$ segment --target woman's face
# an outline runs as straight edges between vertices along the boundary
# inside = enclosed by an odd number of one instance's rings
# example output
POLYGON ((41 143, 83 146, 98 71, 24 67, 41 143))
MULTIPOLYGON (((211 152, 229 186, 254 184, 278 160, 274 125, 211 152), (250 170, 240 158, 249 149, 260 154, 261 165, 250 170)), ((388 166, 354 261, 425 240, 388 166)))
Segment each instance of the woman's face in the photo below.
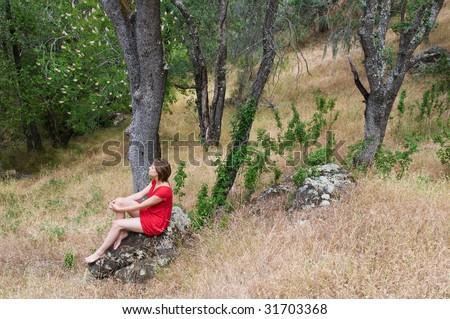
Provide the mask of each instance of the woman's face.
POLYGON ((149 168, 149 176, 154 177, 152 178, 158 177, 158 174, 154 165, 152 164, 149 168))

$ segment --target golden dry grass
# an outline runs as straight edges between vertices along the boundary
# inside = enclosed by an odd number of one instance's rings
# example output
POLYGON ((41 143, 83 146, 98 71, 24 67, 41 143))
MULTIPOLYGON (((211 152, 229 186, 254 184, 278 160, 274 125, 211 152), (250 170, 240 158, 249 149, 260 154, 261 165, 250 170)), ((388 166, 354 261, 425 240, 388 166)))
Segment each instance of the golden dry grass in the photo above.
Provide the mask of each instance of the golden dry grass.
MULTIPOLYGON (((123 141, 122 128, 105 130, 92 137, 77 138, 67 152, 57 153, 61 163, 57 168, 47 169, 29 179, 4 181, 0 185, 0 298, 449 298, 449 245, 450 181, 443 176, 448 173, 435 155, 438 146, 431 142, 424 143, 416 155, 408 176, 402 180, 382 179, 376 175, 358 176, 358 184, 346 193, 341 202, 315 212, 305 224, 285 215, 283 198, 258 204, 264 206, 263 215, 250 214, 249 206, 239 207, 242 190, 237 186, 232 193, 236 210, 231 215, 226 228, 220 227, 220 220, 215 221, 177 251, 175 260, 146 285, 123 284, 112 280, 90 280, 82 259, 101 243, 113 217, 105 208, 109 200, 132 192, 131 173, 125 161, 114 167, 101 166, 102 160, 109 160, 102 150, 102 144, 109 140, 123 141), (74 268, 69 269, 64 266, 64 256, 69 253, 75 254, 74 268)), ((357 47, 347 55, 323 58, 321 45, 303 50, 312 75, 298 71, 297 59, 293 54, 282 72, 271 79, 266 96, 276 104, 285 124, 291 116, 290 107, 294 102, 303 118, 307 118, 314 112, 314 97, 319 91, 337 99, 336 107, 342 113, 335 125, 337 138, 347 140, 344 149, 362 136, 363 124, 363 105, 348 66, 347 57, 351 56, 362 76, 361 52, 357 47)), ((185 101, 181 99, 173 107, 174 115, 163 114, 161 133, 162 140, 171 141, 175 133, 180 132, 180 139, 185 140, 191 132, 198 132, 195 111, 185 108, 185 101)), ((174 197, 187 210, 192 210, 196 201, 196 194, 202 183, 214 184, 214 167, 203 164, 203 150, 196 146, 194 158, 202 163, 199 167, 188 163, 185 198, 174 197)), ((449 48, 448 31, 450 14, 446 3, 437 28, 431 36, 432 41, 449 48)), ((275 125, 271 109, 262 107, 258 110, 252 134, 253 139, 257 128, 273 129, 275 125)), ((419 98, 431 80, 417 81, 409 76, 405 81, 409 102, 419 98)), ((236 109, 226 108, 222 146, 229 142, 229 121, 236 109)), ((176 155, 170 147, 168 157, 176 171, 177 165, 176 156, 189 162, 189 150, 183 149, 176 155)), ((386 142, 389 146, 398 147, 399 143, 393 137, 394 123, 390 123, 386 142)), ((264 177, 260 187, 270 184, 270 178, 264 177)), ((285 168, 285 174, 292 173, 292 168, 285 168)))

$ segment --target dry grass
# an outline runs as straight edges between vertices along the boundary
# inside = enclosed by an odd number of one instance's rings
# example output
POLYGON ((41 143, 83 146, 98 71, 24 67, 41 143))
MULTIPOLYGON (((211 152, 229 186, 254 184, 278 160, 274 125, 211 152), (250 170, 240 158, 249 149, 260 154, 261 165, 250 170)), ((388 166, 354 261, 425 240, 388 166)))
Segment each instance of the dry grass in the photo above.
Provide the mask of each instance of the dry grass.
MULTIPOLYGON (((113 217, 105 208, 109 200, 132 192, 130 169, 124 161, 113 167, 102 166, 101 161, 109 158, 101 152, 103 143, 109 140, 123 141, 122 128, 100 132, 93 137, 76 139, 67 152, 58 153, 61 163, 59 167, 45 170, 30 179, 0 182, 0 298, 448 298, 450 181, 443 176, 448 173, 435 156, 436 145, 430 142, 423 144, 420 152, 416 154, 408 176, 404 180, 384 179, 371 175, 358 177, 358 185, 346 194, 341 202, 314 213, 307 223, 299 223, 284 214, 284 199, 258 203, 264 207, 262 215, 249 214, 250 208, 236 205, 226 228, 219 227, 220 222, 216 221, 179 249, 175 260, 169 267, 161 270, 151 282, 144 285, 123 284, 110 280, 89 280, 83 258, 102 241, 113 217), (74 268, 69 269, 64 266, 64 254, 75 254, 74 268)), ((354 85, 346 55, 334 59, 322 56, 322 46, 315 46, 302 51, 309 64, 310 76, 303 70, 299 74, 295 55, 287 62, 283 72, 273 77, 266 96, 276 104, 285 123, 291 118, 290 106, 294 103, 305 120, 314 112, 314 97, 319 91, 337 99, 337 109, 342 113, 335 125, 337 138, 347 140, 344 149, 362 136, 363 121, 361 97, 354 85)), ((187 210, 193 209, 201 183, 214 184, 214 167, 203 164, 203 149, 195 146, 195 155, 182 148, 177 154, 169 147, 168 159, 176 166, 177 158, 188 161, 186 187, 187 195, 183 199, 175 198, 187 210), (189 155, 202 163, 199 167, 189 163, 189 155)), ((198 132, 195 111, 185 108, 185 102, 181 99, 174 107, 174 115, 163 114, 161 140, 172 141, 175 133, 180 132, 180 139, 185 140, 191 132, 198 132)), ((436 29, 430 38, 448 49, 450 43, 447 37, 450 15, 447 2, 436 29)), ((258 110, 252 137, 258 128, 273 129, 275 125, 271 109, 262 107, 258 110)), ((409 101, 419 98, 429 82, 408 77, 405 82, 409 101)), ((229 143, 228 124, 235 109, 226 108, 222 145, 229 143)), ((361 51, 356 47, 349 55, 363 75, 361 51)), ((391 122, 386 142, 390 146, 399 146, 391 134, 395 127, 391 122)), ((238 186, 233 192, 234 204, 240 201, 242 190, 238 186)), ((260 187, 270 184, 270 178, 265 177, 260 187)), ((293 169, 285 168, 286 175, 293 169)))

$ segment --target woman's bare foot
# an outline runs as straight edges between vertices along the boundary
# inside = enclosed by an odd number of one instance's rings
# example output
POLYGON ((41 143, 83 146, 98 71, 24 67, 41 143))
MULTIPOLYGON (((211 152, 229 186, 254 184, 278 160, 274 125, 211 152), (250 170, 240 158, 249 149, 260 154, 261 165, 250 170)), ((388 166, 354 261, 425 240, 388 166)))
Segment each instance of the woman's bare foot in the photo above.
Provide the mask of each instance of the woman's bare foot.
POLYGON ((84 261, 87 263, 92 263, 104 257, 104 254, 100 254, 96 252, 91 255, 85 258, 84 261))
POLYGON ((116 250, 120 245, 123 239, 126 239, 124 238, 128 237, 128 231, 122 230, 121 229, 119 236, 114 243, 113 249, 116 250))

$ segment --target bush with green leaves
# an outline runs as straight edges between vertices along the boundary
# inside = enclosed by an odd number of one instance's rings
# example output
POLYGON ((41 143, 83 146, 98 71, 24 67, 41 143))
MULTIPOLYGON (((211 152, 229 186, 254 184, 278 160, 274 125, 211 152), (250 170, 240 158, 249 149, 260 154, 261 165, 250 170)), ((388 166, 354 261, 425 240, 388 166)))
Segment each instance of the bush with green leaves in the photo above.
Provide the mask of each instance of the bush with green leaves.
POLYGON ((189 216, 192 222, 193 229, 198 230, 204 227, 205 223, 211 218, 214 211, 217 206, 216 202, 209 196, 208 191, 208 185, 203 183, 197 195, 197 199, 194 211, 189 212, 189 216))
POLYGON ((396 151, 394 152, 388 149, 387 150, 383 144, 375 155, 375 161, 374 165, 377 171, 384 177, 389 176, 394 169, 397 179, 400 179, 405 176, 412 162, 412 155, 418 152, 418 147, 420 139, 416 137, 407 137, 404 145, 405 151, 396 151))
POLYGON ((421 101, 417 100, 413 103, 406 105, 405 101, 406 95, 406 90, 402 91, 397 108, 398 112, 398 121, 395 130, 398 138, 406 138, 409 136, 416 136, 423 140, 432 140, 440 145, 440 149, 436 152, 443 165, 448 165, 449 147, 448 137, 450 134, 450 97, 449 92, 444 90, 437 84, 433 84, 430 88, 424 91, 421 101))
POLYGON ((440 133, 435 136, 433 140, 434 142, 439 144, 440 148, 436 153, 442 164, 447 166, 450 167, 450 130, 448 125, 444 129, 444 125, 440 125, 443 127, 440 133))
POLYGON ((75 255, 71 252, 64 254, 64 267, 68 269, 72 269, 74 267, 75 261, 75 255))
POLYGON ((185 171, 186 163, 185 161, 181 161, 174 176, 175 185, 173 188, 173 192, 174 194, 179 196, 180 198, 186 195, 182 190, 185 184, 185 180, 187 176, 187 175, 185 171))
POLYGON ((0 64, 0 84, 2 88, 0 103, 0 119, 1 125, 8 128, 8 132, 17 139, 21 136, 23 124, 36 123, 38 130, 49 138, 55 147, 65 147, 73 134, 83 134, 112 123, 110 116, 116 112, 129 111, 129 87, 126 70, 112 26, 102 9, 98 1, 90 0, 75 2, 61 1, 23 1, 11 0, 11 17, 6 16, 4 10, 0 10, 0 30, 6 30, 0 33, 1 48, 4 58, 0 64), (19 60, 13 53, 17 48, 21 52, 19 60))
POLYGON ((450 114, 450 96, 447 92, 440 90, 436 84, 432 84, 430 88, 424 91, 423 95, 421 100, 417 100, 412 103, 406 104, 407 91, 404 89, 401 93, 398 105, 397 104, 398 118, 395 130, 395 136, 400 139, 413 135, 420 136, 426 139, 432 139, 435 134, 440 130, 440 123, 446 123, 447 127, 450 127, 448 123, 450 114))
POLYGON ((254 153, 259 154, 260 161, 252 163, 247 163, 247 175, 251 177, 251 187, 245 187, 250 195, 256 188, 256 183, 263 172, 272 171, 275 176, 275 182, 280 178, 280 171, 276 166, 272 158, 272 154, 282 157, 286 162, 295 165, 299 165, 295 161, 293 155, 295 151, 301 151, 304 157, 302 164, 308 167, 326 164, 331 161, 331 151, 336 143, 332 127, 339 116, 339 112, 334 111, 336 98, 328 98, 321 94, 316 97, 316 111, 309 122, 302 121, 298 112, 295 106, 291 107, 292 113, 292 117, 288 123, 286 131, 283 132, 283 126, 278 111, 274 109, 274 115, 278 130, 276 138, 272 138, 266 130, 262 129, 258 130, 257 135, 257 143, 254 147, 254 153), (326 141, 326 145, 318 147, 314 152, 307 154, 313 145, 320 145, 318 139, 325 135, 326 141))

